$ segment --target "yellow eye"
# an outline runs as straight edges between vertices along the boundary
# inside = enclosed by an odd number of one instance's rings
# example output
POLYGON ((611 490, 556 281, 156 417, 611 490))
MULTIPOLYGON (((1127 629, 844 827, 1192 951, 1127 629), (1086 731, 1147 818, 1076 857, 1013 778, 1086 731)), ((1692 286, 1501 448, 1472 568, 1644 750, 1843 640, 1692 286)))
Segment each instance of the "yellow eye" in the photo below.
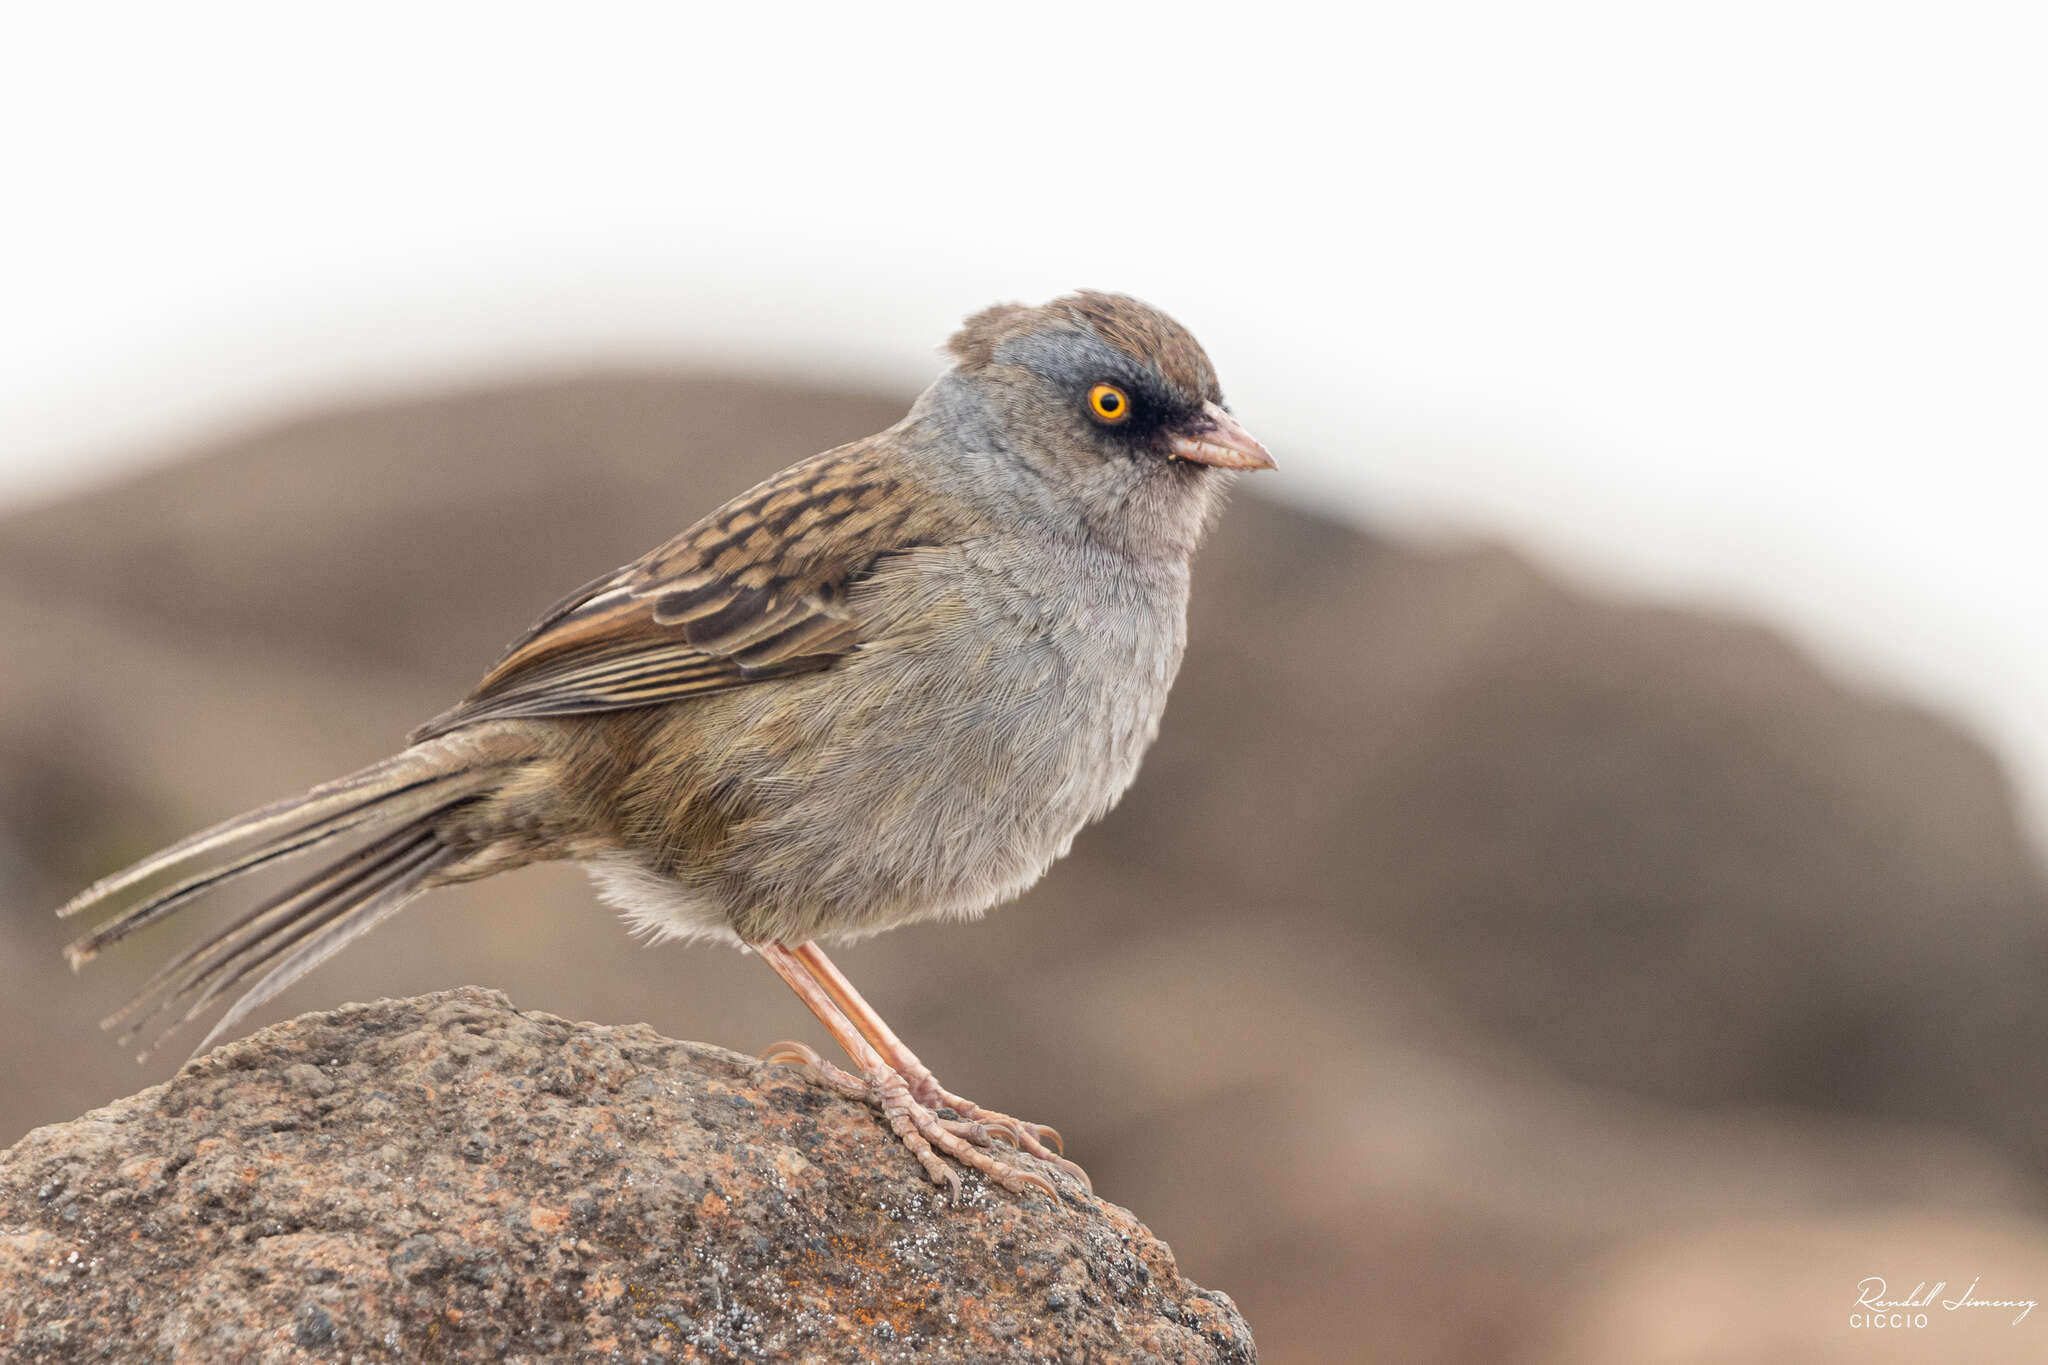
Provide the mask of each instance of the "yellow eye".
POLYGON ((1129 417, 1130 405, 1128 397, 1121 389, 1109 384, 1097 384, 1088 393, 1088 406, 1093 416, 1098 420, 1107 424, 1116 424, 1125 421, 1129 417))

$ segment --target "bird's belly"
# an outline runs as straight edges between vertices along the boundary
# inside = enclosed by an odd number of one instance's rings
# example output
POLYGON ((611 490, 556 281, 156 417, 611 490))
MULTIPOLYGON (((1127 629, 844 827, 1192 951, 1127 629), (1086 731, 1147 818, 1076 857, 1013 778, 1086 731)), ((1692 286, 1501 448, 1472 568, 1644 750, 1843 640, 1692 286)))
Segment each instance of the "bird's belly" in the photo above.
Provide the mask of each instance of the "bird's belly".
POLYGON ((973 723, 954 723, 941 714, 867 732, 855 756, 758 831, 757 849, 774 846, 798 856, 806 869, 775 899, 786 911, 809 903, 811 936, 856 937, 918 919, 974 915, 1027 889, 1067 850, 1080 830, 1112 806, 1128 786, 1157 725, 1158 707, 1107 688, 1077 688, 1072 680, 1025 672, 1002 707, 982 707, 973 723))
MULTIPOLYGON (((916 706, 839 717, 833 762, 820 764, 792 784, 785 767, 775 779, 741 784, 736 797, 748 810, 704 856, 656 871, 636 855, 599 860, 591 868, 606 899, 622 908, 635 929, 655 936, 754 942, 848 941, 921 920, 973 917, 1029 889, 1070 846, 1079 831, 1108 810, 1129 786, 1160 721, 1165 689, 1078 686, 1071 674, 1025 668, 1002 706, 977 705, 975 722, 964 724, 942 696, 916 706)), ((912 681, 891 690, 901 702, 912 681)))
POLYGON ((813 759, 793 775, 786 760, 763 768, 777 775, 748 794, 748 816, 730 826, 709 865, 683 875, 717 900, 737 935, 747 941, 857 938, 916 920, 973 916, 1028 889, 1129 786, 1155 734, 1184 643, 1182 597, 1168 599, 1168 610, 1103 612, 1098 619, 1043 620, 1032 628, 944 632, 911 647, 857 654, 835 671, 841 686, 817 690, 818 708, 804 717, 801 750, 813 759))
POLYGON ((1026 890, 1127 788, 1156 732, 1185 641, 1185 566, 1150 583, 1081 574, 1084 589, 1046 602, 1041 584, 1077 580, 1072 566, 1015 566, 977 573, 971 562, 954 564, 939 589, 914 581, 888 585, 928 630, 894 633, 823 673, 734 690, 678 712, 670 723, 691 729, 688 744, 650 744, 650 752, 689 748, 711 761, 684 772, 649 766, 638 777, 635 800, 611 820, 619 855, 599 863, 599 882, 636 928, 654 935, 793 942, 858 938, 912 921, 973 916, 1026 890))

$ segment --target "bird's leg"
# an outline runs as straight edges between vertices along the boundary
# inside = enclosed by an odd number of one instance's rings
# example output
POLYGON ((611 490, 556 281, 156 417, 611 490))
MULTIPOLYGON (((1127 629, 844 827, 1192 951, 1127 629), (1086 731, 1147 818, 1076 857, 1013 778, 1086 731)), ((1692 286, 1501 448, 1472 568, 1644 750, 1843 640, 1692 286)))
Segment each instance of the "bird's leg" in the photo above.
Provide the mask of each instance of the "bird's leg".
POLYGON ((913 1096, 907 1082, 860 1032, 785 946, 774 943, 754 944, 755 951, 779 974, 850 1056, 862 1073, 861 1081, 821 1060, 810 1049, 794 1044, 778 1044, 770 1058, 797 1057, 814 1065, 836 1091, 875 1105, 894 1134, 909 1148, 932 1181, 946 1188, 957 1205, 960 1197, 959 1175, 938 1155, 942 1152, 1016 1194, 1033 1188, 1057 1199, 1055 1187, 1041 1176, 1000 1163, 970 1142, 913 1096))
POLYGON ((1092 1191, 1092 1184, 1081 1167, 1063 1157, 1064 1143, 1056 1129, 986 1109, 943 1088, 932 1073, 879 1015, 815 942, 805 942, 790 952, 904 1080, 917 1100, 930 1109, 949 1108, 965 1119, 1006 1135, 1011 1144, 1064 1169, 1092 1191))

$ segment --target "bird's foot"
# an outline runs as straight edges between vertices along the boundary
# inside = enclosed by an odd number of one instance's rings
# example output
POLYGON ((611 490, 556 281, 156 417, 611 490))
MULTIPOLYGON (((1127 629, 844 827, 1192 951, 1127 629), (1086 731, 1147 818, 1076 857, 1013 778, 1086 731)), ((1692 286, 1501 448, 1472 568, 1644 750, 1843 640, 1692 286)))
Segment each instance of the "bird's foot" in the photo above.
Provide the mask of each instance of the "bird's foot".
MULTIPOLYGON (((934 1105, 914 1093, 906 1077, 884 1065, 856 1077, 799 1042, 781 1042, 761 1055, 766 1062, 802 1064, 838 1095, 873 1106, 934 1182, 948 1190, 951 1201, 958 1205, 961 1197, 959 1174, 943 1157, 981 1172, 988 1180, 1017 1195, 1034 1190, 1057 1200, 1056 1186, 1039 1174, 991 1155, 987 1149, 999 1144, 1029 1152, 1039 1125, 1029 1125, 935 1091, 942 1103, 934 1105), (954 1118, 936 1112, 942 1107, 954 1110, 954 1118)), ((1041 1157, 1088 1182, 1079 1167, 1048 1151, 1041 1157)))
POLYGON ((932 1111, 950 1110, 963 1120, 980 1125, 987 1131, 1004 1139, 1012 1146, 1065 1171, 1092 1193, 1092 1182, 1082 1167, 1064 1157, 1064 1142, 1058 1131, 1050 1126, 1018 1119, 1000 1112, 989 1110, 942 1087, 928 1068, 913 1060, 902 1072, 915 1098, 932 1111))

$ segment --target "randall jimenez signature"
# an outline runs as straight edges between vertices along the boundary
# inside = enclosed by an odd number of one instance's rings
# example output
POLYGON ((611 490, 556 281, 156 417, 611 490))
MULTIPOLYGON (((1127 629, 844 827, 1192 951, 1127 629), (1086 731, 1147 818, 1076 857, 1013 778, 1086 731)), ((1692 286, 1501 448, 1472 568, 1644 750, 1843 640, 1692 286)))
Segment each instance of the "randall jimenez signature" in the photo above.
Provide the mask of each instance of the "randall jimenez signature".
POLYGON ((1929 1322, 1928 1308, 1935 1306, 1949 1312, 1970 1309, 2007 1309, 2018 1310, 2011 1322, 2018 1326, 2037 1305, 2037 1300, 1994 1298, 1977 1294, 1980 1279, 1973 1279, 1967 1289, 1956 1297, 1938 1298, 1946 1288, 1947 1281, 1937 1282, 1930 1287, 1923 1281, 1905 1298, 1887 1298, 1887 1286, 1884 1278, 1872 1276, 1859 1282, 1856 1309, 1850 1316, 1851 1328, 1894 1329, 1926 1328, 1929 1322))

